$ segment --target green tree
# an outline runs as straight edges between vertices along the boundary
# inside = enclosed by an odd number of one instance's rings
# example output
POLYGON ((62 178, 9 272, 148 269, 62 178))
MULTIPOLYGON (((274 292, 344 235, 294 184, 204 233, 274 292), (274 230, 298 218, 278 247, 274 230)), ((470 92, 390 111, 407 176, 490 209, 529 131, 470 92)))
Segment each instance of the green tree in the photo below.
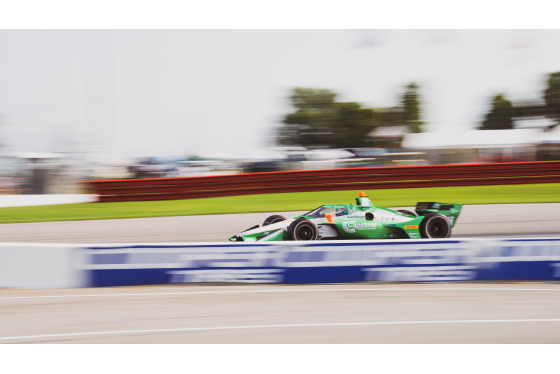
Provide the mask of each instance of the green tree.
POLYGON ((507 100, 503 94, 497 94, 492 100, 490 111, 486 115, 485 119, 479 128, 481 130, 492 130, 513 129, 513 120, 514 110, 511 101, 507 100))
POLYGON ((398 106, 399 107, 383 108, 373 108, 373 121, 376 126, 402 126, 404 123, 404 111, 402 107, 398 106))
POLYGON ((409 131, 413 133, 418 133, 423 131, 422 127, 425 123, 421 121, 421 112, 420 101, 418 91, 418 86, 416 83, 412 83, 407 86, 406 90, 401 99, 401 104, 403 111, 403 120, 404 124, 408 127, 409 131))
POLYGON ((347 148, 372 146, 372 139, 368 136, 372 129, 373 113, 372 109, 362 108, 359 103, 351 102, 337 102, 335 93, 329 90, 302 88, 295 88, 290 98, 295 111, 284 116, 283 124, 277 132, 277 142, 282 145, 298 145, 310 148, 347 148))
POLYGON ((544 92, 545 108, 546 116, 560 124, 560 72, 559 72, 549 74, 548 82, 547 83, 547 87, 544 92))

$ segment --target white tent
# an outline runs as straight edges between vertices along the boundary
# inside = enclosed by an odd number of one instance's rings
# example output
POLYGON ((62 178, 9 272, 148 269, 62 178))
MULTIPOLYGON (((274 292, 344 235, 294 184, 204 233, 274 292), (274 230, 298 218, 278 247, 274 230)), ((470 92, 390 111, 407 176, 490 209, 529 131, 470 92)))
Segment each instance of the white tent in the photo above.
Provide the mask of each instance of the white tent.
POLYGON ((59 153, 43 152, 16 152, 12 155, 19 158, 32 159, 52 159, 59 158, 63 157, 63 155, 59 153))
POLYGON ((556 124, 556 122, 548 118, 540 117, 534 117, 530 118, 523 118, 514 120, 514 127, 517 129, 536 128, 543 129, 551 126, 556 124))
POLYGON ((538 138, 540 143, 549 144, 560 144, 560 126, 555 126, 552 130, 548 131, 542 132, 538 138))
POLYGON ((405 135, 403 142, 403 147, 410 149, 429 149, 462 148, 477 148, 500 147, 525 146, 541 143, 542 131, 538 129, 515 129, 511 130, 472 130, 452 132, 441 132, 413 133, 405 135))

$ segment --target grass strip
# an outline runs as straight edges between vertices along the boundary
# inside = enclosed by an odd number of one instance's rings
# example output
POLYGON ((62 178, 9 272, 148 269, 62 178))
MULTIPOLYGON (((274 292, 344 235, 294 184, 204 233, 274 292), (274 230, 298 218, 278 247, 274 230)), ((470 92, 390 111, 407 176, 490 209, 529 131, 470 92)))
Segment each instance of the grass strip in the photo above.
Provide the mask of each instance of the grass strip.
MULTIPOLYGON (((40 206, 0 208, 0 223, 112 219, 193 215, 294 211, 310 210, 326 203, 354 203, 358 190, 347 191, 333 191, 265 194, 197 199, 105 203, 86 203, 40 206)), ((383 207, 413 206, 420 201, 434 201, 447 203, 478 204, 535 203, 551 203, 560 202, 560 183, 554 184, 538 184, 420 188, 365 190, 374 204, 383 207)))

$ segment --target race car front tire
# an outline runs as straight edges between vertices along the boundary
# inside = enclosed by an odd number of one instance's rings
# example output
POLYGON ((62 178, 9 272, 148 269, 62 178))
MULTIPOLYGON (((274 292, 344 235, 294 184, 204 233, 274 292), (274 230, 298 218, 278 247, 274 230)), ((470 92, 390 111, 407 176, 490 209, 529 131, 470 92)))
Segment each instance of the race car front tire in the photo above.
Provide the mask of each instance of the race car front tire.
POLYGON ((425 214, 425 217, 422 221, 419 228, 420 232, 422 238, 439 239, 447 238, 451 236, 451 225, 448 219, 444 216, 440 214, 435 213, 425 214))
POLYGON ((286 220, 286 218, 280 215, 272 215, 265 219, 265 220, 262 225, 263 226, 269 225, 272 224, 286 220))
POLYGON ((301 241, 318 240, 319 236, 319 231, 317 225, 311 221, 305 218, 299 218, 288 226, 287 234, 288 240, 301 241))

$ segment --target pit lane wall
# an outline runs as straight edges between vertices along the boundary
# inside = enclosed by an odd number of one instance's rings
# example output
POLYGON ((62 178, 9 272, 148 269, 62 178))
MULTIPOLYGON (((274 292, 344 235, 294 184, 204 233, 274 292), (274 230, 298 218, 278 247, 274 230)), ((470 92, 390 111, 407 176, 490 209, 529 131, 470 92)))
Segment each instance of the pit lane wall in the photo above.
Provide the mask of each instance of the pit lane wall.
POLYGON ((0 246, 0 288, 61 288, 119 286, 150 284, 223 282, 246 283, 282 283, 287 284, 360 282, 367 281, 400 282, 511 281, 560 281, 560 238, 545 239, 467 239, 445 240, 337 241, 259 243, 206 243, 142 245, 54 246, 49 248, 30 245, 11 248, 6 244, 0 246))

